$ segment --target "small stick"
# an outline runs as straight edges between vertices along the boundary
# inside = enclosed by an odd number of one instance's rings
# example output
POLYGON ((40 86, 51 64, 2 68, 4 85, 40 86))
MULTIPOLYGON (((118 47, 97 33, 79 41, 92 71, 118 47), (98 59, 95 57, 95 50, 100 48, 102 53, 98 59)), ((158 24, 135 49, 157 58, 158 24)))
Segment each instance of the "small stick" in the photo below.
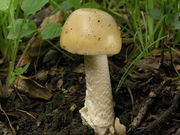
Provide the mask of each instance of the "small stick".
POLYGON ((16 69, 18 69, 19 68, 21 64, 23 59, 27 53, 27 52, 31 46, 33 42, 34 42, 37 37, 36 38, 37 34, 36 32, 31 39, 29 41, 24 51, 23 52, 23 53, 18 61, 17 66, 16 64, 16 69))
MULTIPOLYGON (((131 90, 128 86, 127 89, 130 96, 132 107, 132 113, 134 110, 134 98, 131 90)), ((133 117, 134 116, 130 117, 133 118, 133 117)))
POLYGON ((144 104, 139 111, 137 116, 135 117, 130 125, 131 129, 130 127, 130 130, 133 129, 137 128, 141 123, 145 116, 145 115, 150 107, 151 107, 154 102, 154 100, 159 94, 162 88, 162 86, 160 85, 157 86, 156 84, 153 88, 154 89, 150 91, 149 96, 145 103, 142 104, 144 104))
POLYGON ((141 129, 138 133, 142 133, 154 130, 155 128, 160 127, 161 124, 162 126, 162 123, 167 121, 169 118, 170 120, 170 118, 174 112, 177 112, 175 111, 179 108, 180 104, 180 91, 178 91, 176 95, 174 97, 172 101, 172 103, 170 107, 157 119, 152 122, 151 124, 146 127, 142 128, 141 129))
POLYGON ((20 109, 16 109, 16 110, 24 113, 28 115, 34 119, 36 120, 35 116, 34 116, 30 113, 26 111, 20 109))
POLYGON ((14 135, 16 135, 16 132, 12 125, 10 120, 8 116, 4 110, 3 109, 1 105, 0 103, 0 112, 1 110, 7 119, 10 127, 13 134, 14 135))

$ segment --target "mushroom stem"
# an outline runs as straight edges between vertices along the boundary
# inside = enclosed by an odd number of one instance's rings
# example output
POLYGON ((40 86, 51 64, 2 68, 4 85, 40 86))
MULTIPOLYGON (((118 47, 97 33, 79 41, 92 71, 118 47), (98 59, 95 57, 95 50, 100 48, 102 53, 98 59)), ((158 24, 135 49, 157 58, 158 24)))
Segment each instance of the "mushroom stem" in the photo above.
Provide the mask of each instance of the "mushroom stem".
POLYGON ((107 55, 92 55, 90 56, 85 56, 85 64, 86 84, 86 92, 85 103, 84 107, 80 110, 81 115, 90 126, 95 130, 96 134, 100 135, 104 135, 106 133, 110 130, 110 127, 113 127, 115 117, 114 114, 114 104, 112 96, 112 92, 110 79, 108 62, 107 57, 107 55))

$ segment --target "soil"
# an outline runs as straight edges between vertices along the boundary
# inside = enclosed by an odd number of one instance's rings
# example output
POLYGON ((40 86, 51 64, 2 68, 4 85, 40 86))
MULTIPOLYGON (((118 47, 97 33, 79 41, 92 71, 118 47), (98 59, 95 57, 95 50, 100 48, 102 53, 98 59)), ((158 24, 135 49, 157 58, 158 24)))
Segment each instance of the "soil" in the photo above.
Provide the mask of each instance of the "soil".
MULTIPOLYGON (((94 135, 93 130, 89 127, 82 124, 81 118, 78 110, 83 106, 85 93, 85 79, 83 63, 83 56, 71 55, 76 60, 71 60, 56 51, 52 49, 54 53, 48 56, 49 59, 57 59, 57 62, 47 61, 43 60, 44 56, 39 59, 35 73, 35 69, 32 65, 25 75, 42 85, 47 87, 52 94, 51 98, 47 100, 37 98, 26 92, 18 91, 19 90, 11 87, 10 96, 6 99, 1 99, 0 123, 1 135, 10 135, 12 134, 10 126, 11 124, 17 135, 94 135), (43 71, 43 72, 40 78, 32 76, 37 75, 39 71, 43 71), (44 71, 48 71, 48 74, 45 74, 44 71), (55 58, 54 52, 57 54, 55 58)), ((177 95, 180 95, 179 89, 180 79, 163 79, 163 77, 169 75, 173 76, 175 73, 169 66, 165 67, 150 67, 154 64, 159 64, 155 62, 148 64, 149 59, 159 59, 160 56, 144 58, 128 77, 123 86, 118 93, 114 93, 114 99, 116 104, 115 109, 116 117, 119 117, 121 121, 127 127, 128 135, 152 135, 150 134, 159 135, 179 135, 178 132, 180 125, 179 121, 180 115, 179 105, 180 99, 177 95), (140 124, 133 127, 131 125, 133 120, 144 105, 148 104, 148 100, 152 101, 147 108, 147 112, 142 115, 144 115, 140 124), (167 116, 162 117, 166 111, 167 116), (175 100, 175 95, 178 100, 175 100), (150 95, 150 93, 156 95, 150 95)), ((115 90, 122 72, 122 65, 119 63, 123 63, 123 53, 109 58, 110 71, 113 91, 115 90)), ((180 57, 176 57, 177 61, 180 57)), ((165 59, 166 63, 169 59, 165 59)), ((43 54, 47 55, 48 53, 43 54)))

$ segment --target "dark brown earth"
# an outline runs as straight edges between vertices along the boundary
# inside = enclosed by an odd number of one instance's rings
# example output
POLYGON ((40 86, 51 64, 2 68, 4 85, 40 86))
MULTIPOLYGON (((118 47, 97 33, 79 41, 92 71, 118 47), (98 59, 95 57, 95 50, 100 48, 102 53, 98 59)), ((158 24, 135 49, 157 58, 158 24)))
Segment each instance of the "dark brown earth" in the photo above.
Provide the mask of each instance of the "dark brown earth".
MULTIPOLYGON (((85 83, 83 63, 83 56, 71 55, 75 60, 71 60, 52 48, 48 51, 37 60, 33 60, 28 71, 24 76, 30 78, 48 89, 52 95, 51 99, 45 100, 33 97, 30 92, 19 91, 13 87, 9 91, 10 96, 6 99, 1 99, 0 122, 0 135, 10 135, 12 134, 10 126, 11 124, 17 135, 93 135, 93 130, 86 126, 82 126, 80 115, 78 111, 83 105, 85 93, 85 83), (7 116, 10 120, 8 123, 7 116), (37 74, 41 71, 41 75, 37 74), (51 51, 53 53, 47 53, 51 51)), ((131 73, 118 93, 114 93, 114 98, 116 103, 115 110, 116 116, 119 117, 122 123, 127 126, 128 135, 179 135, 180 125, 180 112, 179 108, 180 100, 180 80, 177 78, 173 78, 177 73, 173 70, 179 66, 179 56, 176 56, 174 60, 174 68, 171 67, 169 63, 170 59, 167 54, 164 66, 160 65, 160 55, 152 56, 143 59, 131 73), (146 113, 143 114, 142 120, 138 125, 134 126, 131 125, 132 120, 137 116, 138 112, 141 112, 142 106, 147 107, 146 113)), ((110 70, 113 90, 115 90, 119 80, 122 75, 123 71, 122 69, 124 61, 123 52, 121 55, 117 55, 109 58, 110 70)), ((1 70, 1 80, 6 77, 5 71, 1 70)), ((37 87, 29 86, 32 91, 37 87)), ((5 68, 1 65, 1 69, 5 68)))

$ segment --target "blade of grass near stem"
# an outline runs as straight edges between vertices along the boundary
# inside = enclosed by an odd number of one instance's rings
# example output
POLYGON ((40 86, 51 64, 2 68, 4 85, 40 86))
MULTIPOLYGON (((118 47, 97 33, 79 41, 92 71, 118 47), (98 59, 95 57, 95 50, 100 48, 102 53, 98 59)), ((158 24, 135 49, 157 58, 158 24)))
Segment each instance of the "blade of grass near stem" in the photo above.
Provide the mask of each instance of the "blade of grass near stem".
MULTIPOLYGON (((149 52, 148 53, 145 51, 144 51, 140 52, 140 53, 132 62, 127 68, 125 72, 119 81, 119 82, 116 88, 115 92, 117 93, 121 87, 124 82, 126 78, 129 74, 134 68, 137 64, 142 58, 151 54, 153 53, 149 52)), ((155 44, 161 40, 167 37, 168 36, 164 36, 162 37, 150 44, 146 46, 147 48, 146 47, 147 50, 155 44)))
POLYGON ((76 60, 75 59, 66 53, 55 45, 49 40, 46 40, 47 42, 60 52, 65 56, 72 60, 76 60))
MULTIPOLYGON (((154 22, 153 18, 148 15, 146 17, 147 28, 148 32, 147 30, 148 34, 147 34, 149 37, 149 39, 152 43, 154 40, 154 35, 153 37, 154 33, 153 35, 154 27, 154 22)), ((152 9, 154 6, 154 1, 152 0, 146 0, 145 3, 146 7, 145 5, 146 9, 146 13, 148 13, 149 9, 152 9)))

